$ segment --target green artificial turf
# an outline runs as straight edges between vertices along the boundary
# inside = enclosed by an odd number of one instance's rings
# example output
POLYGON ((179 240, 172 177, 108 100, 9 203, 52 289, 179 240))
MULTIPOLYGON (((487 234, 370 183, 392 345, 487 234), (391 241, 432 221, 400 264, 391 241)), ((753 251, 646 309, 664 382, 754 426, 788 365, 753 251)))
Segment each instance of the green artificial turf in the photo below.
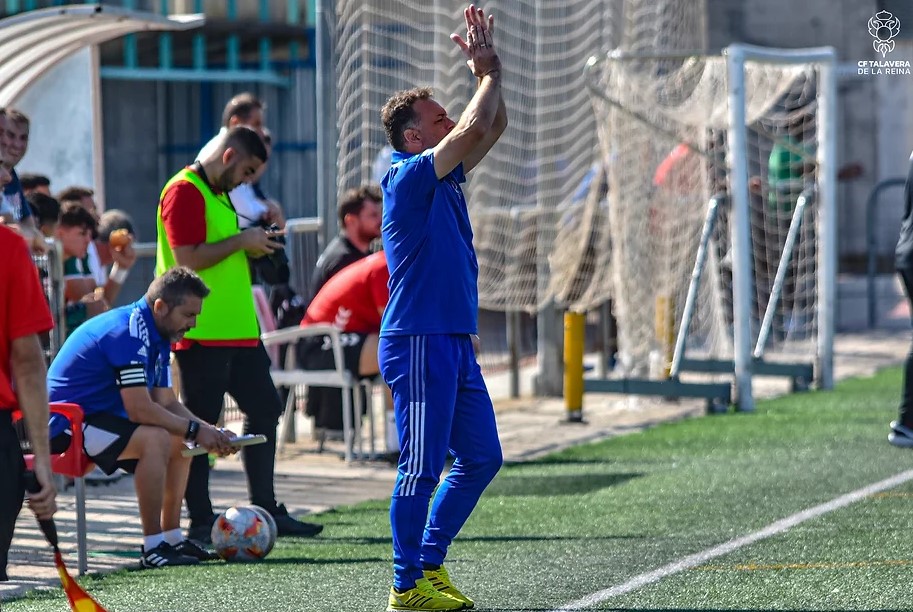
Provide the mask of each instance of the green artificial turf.
MULTIPOLYGON (((504 466, 452 548, 447 564, 458 585, 477 601, 477 610, 552 610, 692 554, 757 530, 777 520, 913 467, 913 452, 893 448, 886 443, 887 424, 895 415, 901 382, 898 368, 868 378, 842 382, 834 392, 811 392, 758 403, 757 413, 707 417, 662 425, 646 431, 571 449, 534 462, 504 466)), ((913 516, 913 481, 801 524, 785 532, 597 604, 590 609, 657 610, 913 610, 906 578, 913 569, 913 542, 908 534, 913 516)), ((313 518, 327 526, 322 535, 312 540, 281 540, 265 562, 245 565, 207 564, 199 567, 120 573, 80 581, 111 612, 202 610, 209 612, 384 610, 391 577, 387 500, 327 512, 313 518)), ((68 610, 60 590, 3 603, 4 612, 68 610)))

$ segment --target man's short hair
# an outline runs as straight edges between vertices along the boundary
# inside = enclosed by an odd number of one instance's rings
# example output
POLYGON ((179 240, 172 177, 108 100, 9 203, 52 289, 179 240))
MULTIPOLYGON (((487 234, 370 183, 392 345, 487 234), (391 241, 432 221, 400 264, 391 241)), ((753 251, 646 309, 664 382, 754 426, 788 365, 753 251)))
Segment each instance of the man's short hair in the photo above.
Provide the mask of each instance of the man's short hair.
POLYGON ((136 235, 132 218, 124 210, 115 209, 111 209, 101 215, 98 224, 97 236, 98 240, 104 243, 108 243, 112 232, 119 230, 127 230, 131 235, 136 235))
POLYGON ((8 120, 20 127, 24 127, 27 131, 30 127, 30 121, 29 117, 17 109, 13 108, 4 108, 0 114, 8 120))
POLYGON ((38 174, 27 173, 19 175, 20 183, 24 191, 25 190, 29 190, 36 189, 40 187, 50 187, 50 179, 46 176, 38 174))
POLYGON ((375 184, 365 184, 355 188, 351 188, 344 193, 338 205, 338 216, 340 227, 344 227, 344 223, 345 217, 349 214, 359 215, 364 206, 365 199, 369 199, 380 203, 384 200, 379 186, 375 184))
POLYGON ((210 290, 198 274, 189 268, 181 265, 168 270, 163 274, 152 281, 146 293, 147 299, 151 306, 158 299, 163 300, 168 307, 172 308, 183 303, 188 294, 203 299, 209 295, 210 290))
POLYGON ((221 150, 223 152, 229 148, 235 149, 244 155, 256 157, 265 163, 268 158, 266 147, 261 137, 258 132, 246 126, 236 126, 229 129, 223 140, 221 150))
POLYGON ((39 192, 36 192, 29 195, 27 198, 29 204, 35 212, 36 219, 39 225, 47 223, 55 223, 59 221, 61 214, 61 205, 55 198, 39 192))
POLYGON ((416 119, 416 114, 412 107, 417 100, 425 100, 433 98, 433 90, 429 87, 417 87, 398 92, 389 98, 381 110, 381 117, 388 141, 395 150, 401 151, 405 148, 404 130, 413 127, 416 119))
POLYGON ((57 199, 63 204, 67 202, 79 202, 85 198, 92 198, 94 195, 94 191, 90 188, 82 186, 71 186, 66 188, 57 194, 57 199))
POLYGON ((225 106, 222 117, 222 126, 228 128, 233 117, 237 117, 242 121, 247 121, 250 117, 254 110, 263 110, 265 106, 253 93, 247 92, 243 92, 233 97, 225 106))
POLYGON ((59 223, 60 227, 84 227, 92 231, 93 236, 96 230, 97 224, 95 219, 79 202, 69 201, 61 204, 61 209, 59 223))

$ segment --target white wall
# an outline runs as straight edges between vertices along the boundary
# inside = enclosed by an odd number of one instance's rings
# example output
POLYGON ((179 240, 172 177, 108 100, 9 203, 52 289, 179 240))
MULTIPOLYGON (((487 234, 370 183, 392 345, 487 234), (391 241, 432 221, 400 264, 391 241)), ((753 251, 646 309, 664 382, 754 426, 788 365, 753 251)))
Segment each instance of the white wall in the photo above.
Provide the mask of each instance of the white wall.
POLYGON ((29 146, 26 155, 17 167, 19 173, 39 173, 50 177, 52 193, 72 185, 87 186, 99 190, 96 179, 101 169, 94 153, 101 145, 94 140, 101 137, 100 130, 93 130, 94 104, 94 57, 90 48, 78 52, 51 70, 29 88, 14 106, 29 116, 31 121, 29 146))

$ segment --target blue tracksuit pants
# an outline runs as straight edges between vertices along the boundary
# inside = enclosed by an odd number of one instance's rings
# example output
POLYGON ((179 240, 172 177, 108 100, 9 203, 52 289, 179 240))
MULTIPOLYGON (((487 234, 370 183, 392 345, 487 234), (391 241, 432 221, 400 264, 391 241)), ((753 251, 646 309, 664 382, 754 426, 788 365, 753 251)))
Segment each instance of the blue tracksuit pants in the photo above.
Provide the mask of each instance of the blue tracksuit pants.
POLYGON ((411 589, 422 574, 423 565, 442 565, 449 546, 471 513, 485 488, 495 476, 503 461, 493 409, 469 335, 437 335, 381 337, 378 352, 380 370, 393 395, 396 421, 401 451, 390 510, 393 539, 394 567, 394 586, 400 590, 411 589), (448 450, 455 458, 452 469, 438 487, 448 450))

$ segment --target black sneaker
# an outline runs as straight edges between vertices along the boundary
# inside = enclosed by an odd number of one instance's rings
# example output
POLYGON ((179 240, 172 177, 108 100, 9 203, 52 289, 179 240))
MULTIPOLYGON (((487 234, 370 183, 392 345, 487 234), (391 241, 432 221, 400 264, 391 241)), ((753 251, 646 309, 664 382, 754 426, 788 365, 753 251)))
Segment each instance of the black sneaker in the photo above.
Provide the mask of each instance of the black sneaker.
POLYGON ((198 564, 199 560, 193 557, 184 555, 177 551, 175 547, 165 542, 163 542, 154 548, 148 551, 143 550, 140 562, 141 568, 158 568, 174 566, 185 566, 198 564))
POLYGON ((219 559, 219 556, 214 552, 208 550, 193 540, 187 539, 174 546, 174 549, 181 554, 187 556, 203 561, 207 561, 219 559))
POLYGON ((277 528, 277 533, 279 537, 287 536, 298 537, 314 537, 323 531, 323 525, 296 520, 295 518, 291 517, 283 504, 279 504, 276 511, 272 515, 275 521, 277 528))
POLYGON ((888 439, 889 443, 895 446, 906 448, 913 448, 913 429, 905 426, 896 420, 890 423, 891 432, 889 434, 888 439))
POLYGON ((188 540, 192 540, 198 543, 204 544, 211 544, 212 542, 211 532, 217 518, 217 514, 212 514, 209 518, 199 523, 192 521, 187 533, 186 538, 188 540))

